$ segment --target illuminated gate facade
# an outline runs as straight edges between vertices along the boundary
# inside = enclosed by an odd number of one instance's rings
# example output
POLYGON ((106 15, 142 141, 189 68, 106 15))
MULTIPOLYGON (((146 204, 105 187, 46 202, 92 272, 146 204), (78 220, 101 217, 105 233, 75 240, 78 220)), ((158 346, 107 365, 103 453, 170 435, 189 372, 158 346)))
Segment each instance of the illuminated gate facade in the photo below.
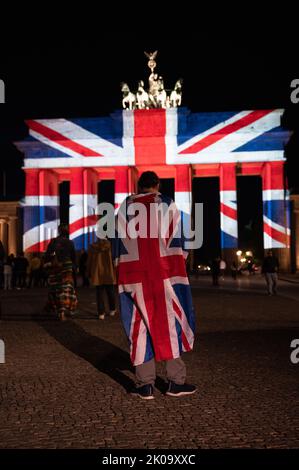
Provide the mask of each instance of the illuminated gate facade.
POLYGON ((264 249, 276 248, 283 265, 287 269, 290 240, 288 192, 285 188, 284 175, 284 146, 288 138, 288 132, 279 127, 283 109, 231 112, 193 113, 185 108, 166 109, 127 110, 114 112, 108 117, 67 119, 46 119, 26 121, 29 131, 29 137, 16 145, 25 153, 24 168, 26 176, 26 193, 24 203, 24 230, 23 243, 25 252, 43 252, 50 239, 56 235, 59 222, 59 184, 64 181, 70 181, 70 205, 69 209, 70 237, 74 242, 77 250, 87 247, 95 237, 97 194, 97 183, 102 180, 115 179, 115 206, 117 207, 128 194, 136 190, 136 182, 140 173, 146 170, 153 170, 162 178, 175 178, 175 200, 179 208, 191 214, 192 200, 192 177, 219 177, 220 189, 220 211, 221 245, 224 257, 238 248, 238 233, 236 180, 238 175, 260 175, 262 180, 264 249))

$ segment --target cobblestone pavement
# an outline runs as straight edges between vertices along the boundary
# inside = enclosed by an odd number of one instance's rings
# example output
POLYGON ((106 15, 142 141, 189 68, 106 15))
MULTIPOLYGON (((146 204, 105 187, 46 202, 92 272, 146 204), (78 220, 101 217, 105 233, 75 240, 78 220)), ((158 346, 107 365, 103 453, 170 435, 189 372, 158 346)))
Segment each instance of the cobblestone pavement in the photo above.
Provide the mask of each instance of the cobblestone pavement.
POLYGON ((90 289, 79 289, 80 311, 77 318, 63 323, 42 317, 40 313, 47 291, 40 289, 2 294, 2 319, 0 323, 0 336, 6 343, 6 364, 0 364, 0 448, 189 448, 266 447, 283 448, 299 446, 299 366, 290 362, 290 341, 299 337, 298 302, 281 296, 268 297, 261 293, 218 290, 205 287, 193 291, 197 314, 197 334, 194 352, 184 355, 188 370, 188 381, 198 385, 198 392, 192 396, 180 398, 165 397, 162 392, 165 386, 163 365, 159 364, 155 400, 147 402, 126 393, 132 385, 133 374, 127 351, 127 343, 118 316, 100 321, 95 319, 94 291, 90 289))

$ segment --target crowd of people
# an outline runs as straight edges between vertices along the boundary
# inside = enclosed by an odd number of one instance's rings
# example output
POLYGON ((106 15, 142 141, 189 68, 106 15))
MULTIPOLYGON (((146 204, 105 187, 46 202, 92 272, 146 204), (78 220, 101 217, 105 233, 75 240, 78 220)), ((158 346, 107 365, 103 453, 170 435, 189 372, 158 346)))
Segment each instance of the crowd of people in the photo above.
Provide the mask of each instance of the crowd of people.
MULTIPOLYGON (((17 290, 34 287, 49 287, 48 279, 49 277, 49 270, 46 264, 46 254, 32 253, 30 257, 25 257, 23 252, 20 252, 16 257, 13 253, 7 256, 4 255, 0 262, 0 289, 8 290, 17 289, 17 290)), ((83 249, 79 256, 79 260, 74 265, 73 273, 74 281, 74 285, 77 286, 77 280, 78 274, 82 279, 82 286, 89 286, 89 281, 86 274, 87 258, 87 252, 83 249)))
MULTIPOLYGON (((106 240, 99 240, 88 247, 88 253, 84 248, 77 256, 74 251, 72 266, 72 278, 75 289, 78 284, 77 280, 79 275, 81 286, 86 287, 92 285, 96 287, 96 297, 100 319, 103 318, 103 296, 105 291, 111 308, 111 316, 115 310, 115 301, 113 285, 115 282, 115 274, 112 270, 111 265, 108 270, 105 266, 110 263, 107 259, 107 254, 110 243, 106 240), (106 252, 104 255, 102 251, 106 252)), ((48 255, 44 254, 33 253, 28 261, 22 252, 15 256, 12 254, 6 257, 2 246, 0 249, 0 289, 9 290, 15 289, 19 290, 34 287, 50 287, 49 278, 50 274, 49 265, 47 261, 48 255)), ((268 295, 276 294, 277 290, 277 276, 279 265, 277 258, 274 255, 272 250, 268 250, 261 267, 261 272, 265 277, 268 295)), ((233 279, 236 279, 240 273, 240 269, 234 260, 228 268, 226 261, 220 257, 216 257, 209 264, 212 277, 212 284, 218 286, 220 280, 224 280, 225 274, 229 273, 233 279)), ((254 266, 253 262, 249 262, 247 268, 249 275, 254 274, 254 266)))
MULTIPOLYGON (((77 288, 79 276, 81 286, 86 287, 92 285, 96 287, 96 296, 99 314, 103 317, 101 304, 104 292, 106 293, 112 313, 115 309, 115 301, 112 287, 115 282, 115 273, 106 269, 104 265, 110 262, 106 260, 109 244, 108 240, 99 240, 91 245, 88 250, 82 249, 78 256, 74 251, 72 263, 72 276, 74 287, 77 288), (106 255, 102 254, 102 249, 106 250, 106 255)), ((16 256, 13 254, 6 256, 2 245, 0 241, 0 289, 9 290, 15 289, 19 290, 34 287, 50 287, 49 279, 50 273, 47 254, 32 253, 30 259, 26 258, 22 251, 16 256)), ((277 290, 277 274, 279 266, 278 260, 274 255, 272 250, 268 250, 261 267, 261 272, 265 277, 268 295, 275 294, 277 290)), ((218 286, 220 280, 224 280, 224 276, 229 273, 233 279, 236 279, 240 273, 240 268, 234 260, 229 267, 222 257, 216 257, 209 264, 213 285, 218 286)), ((250 275, 255 273, 255 265, 250 259, 247 264, 246 269, 250 275)))
MULTIPOLYGON (((268 250, 266 255, 263 260, 261 267, 261 273, 264 277, 266 282, 267 290, 268 295, 276 295, 277 293, 278 272, 279 268, 279 263, 278 259, 274 254, 272 250, 268 250)), ((227 264, 225 260, 220 257, 215 257, 210 263, 210 268, 212 276, 212 284, 215 286, 219 286, 219 279, 224 280, 224 276, 227 271, 227 264)), ((230 266, 230 273, 232 278, 236 280, 238 276, 243 270, 238 265, 236 261, 233 261, 230 266)), ((250 275, 254 275, 256 267, 252 259, 248 259, 246 265, 246 272, 250 275)))
POLYGON ((88 247, 88 252, 82 249, 78 256, 75 251, 73 242, 69 240, 68 227, 62 223, 59 228, 59 236, 51 240, 45 254, 32 253, 29 259, 22 252, 15 256, 11 254, 6 256, 2 245, 0 249, 0 288, 5 290, 22 289, 29 289, 33 287, 45 287, 49 289, 48 301, 46 309, 57 312, 61 319, 65 319, 65 310, 72 312, 76 309, 77 302, 75 291, 78 285, 77 278, 80 277, 80 283, 84 288, 93 285, 96 289, 96 296, 99 318, 104 319, 105 314, 104 295, 107 294, 110 310, 110 317, 116 312, 114 286, 116 280, 114 267, 112 262, 111 245, 108 240, 99 240, 88 247), (56 298, 60 298, 59 303, 56 298))
POLYGON ((6 290, 30 288, 31 287, 46 287, 48 274, 44 266, 44 256, 40 257, 36 254, 31 257, 30 261, 25 257, 23 251, 16 256, 12 253, 6 257, 5 253, 0 261, 0 287, 6 290))

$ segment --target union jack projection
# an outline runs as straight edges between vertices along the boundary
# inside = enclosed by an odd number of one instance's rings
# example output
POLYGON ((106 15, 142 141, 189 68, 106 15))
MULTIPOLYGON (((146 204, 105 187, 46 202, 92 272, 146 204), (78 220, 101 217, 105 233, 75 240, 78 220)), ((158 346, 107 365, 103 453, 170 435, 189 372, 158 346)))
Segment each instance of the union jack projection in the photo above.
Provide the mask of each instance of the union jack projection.
POLYGON ((232 112, 192 113, 185 108, 171 109, 129 110, 115 112, 108 117, 69 119, 38 119, 26 121, 29 131, 28 139, 16 144, 25 154, 24 169, 26 173, 26 194, 24 202, 24 249, 30 252, 44 250, 50 238, 56 233, 59 220, 59 182, 70 180, 70 235, 77 249, 84 247, 92 240, 96 222, 97 182, 106 179, 115 179, 115 203, 116 209, 127 195, 133 191, 136 178, 141 171, 153 169, 162 177, 175 178, 175 200, 179 209, 191 215, 192 177, 218 176, 220 183, 220 208, 221 242, 222 248, 238 247, 236 175, 261 175, 263 185, 264 229, 264 248, 288 248, 290 239, 288 196, 283 180, 284 146, 289 134, 279 126, 283 109, 232 112))
POLYGON ((130 354, 132 363, 136 366, 148 361, 154 357, 159 361, 172 359, 180 357, 182 352, 190 351, 193 347, 195 326, 195 319, 190 288, 186 272, 185 261, 187 254, 184 250, 184 239, 180 236, 180 215, 176 207, 168 221, 166 233, 162 230, 158 215, 159 207, 162 203, 169 208, 172 199, 158 194, 131 195, 123 202, 118 213, 119 226, 123 234, 129 234, 128 227, 130 220, 128 207, 135 203, 141 204, 145 209, 143 226, 146 225, 146 232, 144 237, 118 236, 112 239, 113 255, 117 266, 121 313, 123 324, 130 343, 130 354), (149 235, 156 232, 155 237, 149 235))

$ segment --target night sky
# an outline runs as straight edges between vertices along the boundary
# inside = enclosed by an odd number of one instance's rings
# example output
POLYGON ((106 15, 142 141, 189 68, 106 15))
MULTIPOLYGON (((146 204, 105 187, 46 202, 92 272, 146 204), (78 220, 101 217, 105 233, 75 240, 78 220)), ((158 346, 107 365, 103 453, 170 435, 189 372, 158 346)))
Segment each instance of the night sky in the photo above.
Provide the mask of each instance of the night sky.
MULTIPOLYGON (((0 147, 1 169, 0 194, 3 200, 3 170, 6 176, 6 198, 20 198, 23 192, 22 155, 13 147, 12 142, 25 137, 27 133, 23 120, 33 118, 105 116, 121 107, 120 81, 126 81, 131 88, 136 90, 138 80, 143 79, 147 85, 149 70, 144 52, 158 50, 156 71, 163 76, 165 87, 171 89, 178 78, 183 77, 183 104, 193 112, 231 110, 257 109, 281 107, 286 108, 284 123, 288 128, 297 130, 293 135, 287 148, 289 186, 299 189, 299 173, 296 169, 299 146, 299 106, 290 102, 290 82, 299 75, 296 71, 297 65, 290 47, 295 50, 296 43, 282 43, 278 34, 275 39, 267 37, 257 42, 228 41, 224 39, 212 41, 206 36, 191 40, 152 41, 122 40, 112 42, 106 37, 97 35, 77 37, 66 33, 65 37, 45 36, 36 41, 29 39, 5 43, 0 52, 0 76, 6 83, 6 104, 0 106, 0 147)), ((243 207, 246 207, 246 200, 240 188, 243 207)), ((244 226, 250 222, 244 219, 244 226)))

